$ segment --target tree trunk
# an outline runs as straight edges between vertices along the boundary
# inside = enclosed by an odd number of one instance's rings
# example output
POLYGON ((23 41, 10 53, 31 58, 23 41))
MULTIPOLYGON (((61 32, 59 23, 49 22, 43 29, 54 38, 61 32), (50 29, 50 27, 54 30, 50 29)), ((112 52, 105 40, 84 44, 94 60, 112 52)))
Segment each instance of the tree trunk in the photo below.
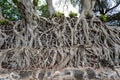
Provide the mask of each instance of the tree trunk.
POLYGON ((48 11, 50 16, 54 13, 55 13, 54 6, 53 8, 52 0, 46 0, 46 2, 48 7, 48 11))
POLYGON ((86 17, 92 17, 94 15, 93 10, 96 0, 83 0, 81 1, 82 5, 82 14, 86 17))

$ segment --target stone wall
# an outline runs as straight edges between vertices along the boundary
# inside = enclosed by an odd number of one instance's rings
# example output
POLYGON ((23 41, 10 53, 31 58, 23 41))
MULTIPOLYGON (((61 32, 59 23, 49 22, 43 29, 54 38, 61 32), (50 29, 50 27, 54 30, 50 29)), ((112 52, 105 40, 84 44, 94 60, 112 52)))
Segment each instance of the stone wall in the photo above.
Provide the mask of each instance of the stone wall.
POLYGON ((4 70, 0 72, 0 80, 120 80, 120 76, 119 78, 120 72, 120 68, 116 68, 116 71, 119 73, 117 73, 109 68, 99 69, 95 69, 88 67, 84 68, 78 67, 80 68, 76 68, 68 67, 70 68, 59 69, 61 70, 49 69, 40 69, 32 70, 26 71, 28 70, 20 71, 8 71, 10 72, 4 71, 4 70))

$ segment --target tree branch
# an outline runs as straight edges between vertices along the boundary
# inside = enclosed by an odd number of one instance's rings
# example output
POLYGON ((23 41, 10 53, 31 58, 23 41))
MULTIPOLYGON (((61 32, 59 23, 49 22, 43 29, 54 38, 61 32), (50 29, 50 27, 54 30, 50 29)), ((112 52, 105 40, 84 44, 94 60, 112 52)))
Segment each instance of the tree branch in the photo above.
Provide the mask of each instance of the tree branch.
POLYGON ((105 13, 105 14, 112 10, 120 5, 120 3, 117 4, 111 8, 106 10, 105 13))

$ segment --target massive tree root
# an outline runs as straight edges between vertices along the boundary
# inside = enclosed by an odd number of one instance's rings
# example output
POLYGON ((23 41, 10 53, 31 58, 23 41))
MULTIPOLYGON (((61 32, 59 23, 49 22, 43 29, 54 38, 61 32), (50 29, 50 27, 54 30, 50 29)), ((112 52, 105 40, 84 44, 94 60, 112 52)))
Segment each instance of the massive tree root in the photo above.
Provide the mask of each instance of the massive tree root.
POLYGON ((80 66, 84 67, 88 66, 97 68, 106 67, 110 67, 114 70, 114 66, 119 66, 120 64, 120 28, 118 27, 112 27, 102 24, 102 22, 94 20, 92 22, 92 26, 91 23, 91 19, 87 19, 83 18, 77 19, 76 17, 72 18, 68 18, 63 16, 60 18, 56 17, 50 18, 46 18, 37 16, 35 13, 31 13, 33 9, 32 4, 30 1, 24 0, 27 1, 22 4, 25 5, 25 15, 24 13, 25 18, 22 20, 14 22, 8 22, 8 24, 4 25, 0 25, 0 67, 2 68, 13 69, 23 69, 32 69, 39 68, 60 69, 68 66, 72 67, 76 67, 80 66), (30 4, 26 4, 24 3, 29 3, 30 4))
POLYGON ((118 27, 110 27, 95 21, 93 22, 93 26, 89 26, 89 20, 85 20, 88 22, 86 22, 87 26, 83 24, 83 20, 82 19, 76 27, 75 28, 75 24, 77 20, 77 18, 71 18, 73 19, 62 17, 64 18, 58 18, 56 17, 47 19, 40 17, 36 22, 38 23, 32 28, 23 26, 22 22, 21 21, 15 22, 12 24, 1 25, 0 27, 1 31, 1 36, 0 40, 3 41, 3 42, 0 47, 1 48, 0 53, 0 63, 2 68, 14 69, 18 69, 47 68, 59 69, 62 68, 69 66, 74 67, 82 66, 83 67, 88 66, 97 68, 106 67, 110 67, 119 66, 120 64, 119 60, 120 58, 120 28, 118 27))

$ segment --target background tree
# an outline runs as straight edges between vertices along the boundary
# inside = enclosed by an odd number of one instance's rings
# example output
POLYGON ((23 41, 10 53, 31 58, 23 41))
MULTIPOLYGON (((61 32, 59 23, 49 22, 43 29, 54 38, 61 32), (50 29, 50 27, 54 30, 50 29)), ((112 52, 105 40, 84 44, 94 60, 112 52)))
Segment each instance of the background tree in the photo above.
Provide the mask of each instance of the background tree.
MULTIPOLYGON (((109 25, 118 25, 120 21, 119 18, 120 20, 119 15, 120 17, 119 13, 120 11, 118 7, 120 7, 120 0, 97 0, 96 3, 94 10, 95 14, 98 16, 99 16, 100 19, 105 22, 109 25)), ((82 0, 69 0, 72 2, 70 3, 74 5, 73 6, 79 5, 79 13, 81 13, 82 9, 81 10, 81 5, 80 1, 82 0)))
POLYGON ((0 4, 1 12, 3 16, 4 17, 9 20, 16 21, 14 20, 19 20, 23 17, 22 16, 20 12, 17 7, 15 7, 11 1, 5 0, 0 0, 0 4))
POLYGON ((113 26, 117 25, 120 26, 120 12, 118 12, 112 15, 108 15, 107 17, 107 21, 110 23, 107 24, 111 25, 115 25, 113 26))
POLYGON ((96 5, 94 10, 95 12, 99 12, 101 14, 105 15, 109 13, 119 6, 120 4, 120 0, 97 0, 96 5))
POLYGON ((46 0, 48 11, 50 16, 51 15, 55 13, 55 10, 53 6, 53 0, 46 0))
POLYGON ((97 14, 98 12, 101 19, 102 20, 106 22, 110 22, 108 24, 114 25, 118 25, 118 24, 120 20, 120 19, 118 19, 120 15, 119 12, 120 11, 119 8, 116 12, 116 10, 119 6, 120 8, 119 4, 120 6, 120 0, 97 0, 96 5, 94 9, 94 10, 97 14), (111 21, 115 23, 110 23, 111 21), (113 12, 114 10, 114 14, 113 12))

